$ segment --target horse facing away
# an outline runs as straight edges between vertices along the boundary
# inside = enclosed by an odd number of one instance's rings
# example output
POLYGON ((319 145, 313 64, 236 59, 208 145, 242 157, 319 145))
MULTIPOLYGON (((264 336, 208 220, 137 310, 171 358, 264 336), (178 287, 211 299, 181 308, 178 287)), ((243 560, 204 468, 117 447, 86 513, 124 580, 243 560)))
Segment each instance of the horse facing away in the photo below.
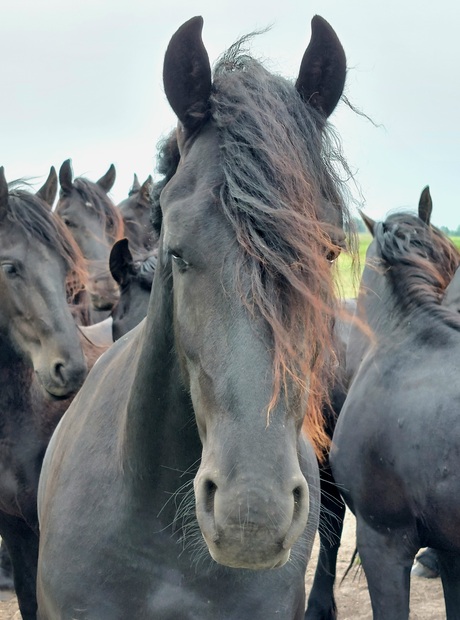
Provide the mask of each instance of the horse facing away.
POLYGON ((460 618, 460 536, 456 524, 460 515, 460 496, 458 448, 460 440, 457 423, 460 392, 457 379, 460 368, 460 321, 457 315, 441 305, 443 292, 458 265, 458 253, 451 242, 424 219, 412 215, 395 213, 381 224, 365 218, 374 237, 369 247, 358 300, 358 316, 365 316, 374 334, 374 343, 368 347, 358 368, 336 426, 331 452, 332 471, 346 501, 357 518, 357 545, 368 583, 374 619, 408 620, 409 614, 409 593, 411 569, 414 557, 420 547, 429 546, 437 550, 441 571, 448 620, 460 618))
POLYGON ((86 376, 86 364, 76 327, 67 304, 68 297, 77 286, 82 269, 82 257, 72 239, 41 198, 52 199, 55 170, 51 169, 49 179, 36 195, 17 188, 8 188, 2 167, 0 170, 0 443, 0 532, 11 557, 14 574, 14 583, 23 620, 36 619, 36 598, 35 593, 38 546, 38 524, 36 508, 36 498, 40 468, 48 441, 60 417, 86 376))
POLYGON ((113 164, 97 182, 93 182, 83 177, 74 178, 70 159, 63 162, 59 171, 60 193, 55 212, 64 223, 80 248, 83 255, 87 261, 89 278, 87 287, 90 299, 90 324, 105 319, 118 298, 118 288, 111 275, 108 267, 110 250, 114 242, 124 236, 123 220, 120 212, 110 199, 108 193, 114 184, 116 173, 113 164))
MULTIPOLYGON (((345 512, 345 505, 331 472, 328 452, 326 452, 320 464, 321 498, 320 529, 320 551, 314 581, 309 596, 305 620, 335 620, 337 616, 337 609, 334 596, 337 554, 339 550, 345 512)), ((373 339, 372 331, 367 328, 366 318, 363 309, 356 317, 356 300, 345 300, 344 307, 338 314, 335 324, 336 355, 338 360, 337 379, 331 387, 330 397, 326 405, 327 433, 332 436, 350 385, 369 349, 372 345, 373 339)), ((420 196, 418 207, 419 219, 429 225, 432 211, 432 201, 429 188, 425 187, 420 196)), ((433 228, 434 239, 438 240, 440 247, 444 246, 446 255, 453 264, 460 262, 460 255, 451 242, 437 229, 433 228)), ((371 234, 374 223, 362 214, 371 234)))
MULTIPOLYGON (((111 347, 94 368, 54 434, 42 468, 39 496, 41 542, 37 586, 40 620, 72 617, 76 619, 153 618, 248 619, 303 618, 305 605, 304 574, 318 521, 319 499, 318 469, 312 444, 301 433, 307 401, 310 371, 319 377, 324 352, 329 353, 334 286, 329 261, 343 239, 343 189, 330 162, 333 155, 326 120, 341 96, 346 72, 344 52, 332 28, 319 16, 312 19, 312 39, 304 55, 296 85, 267 72, 262 65, 241 51, 241 42, 228 51, 212 73, 201 37, 203 18, 191 18, 172 37, 164 60, 164 91, 178 118, 179 163, 154 209, 156 226, 161 230, 157 264, 148 313, 144 322, 111 347)), ((308 425, 312 438, 321 420, 311 418, 308 425)))

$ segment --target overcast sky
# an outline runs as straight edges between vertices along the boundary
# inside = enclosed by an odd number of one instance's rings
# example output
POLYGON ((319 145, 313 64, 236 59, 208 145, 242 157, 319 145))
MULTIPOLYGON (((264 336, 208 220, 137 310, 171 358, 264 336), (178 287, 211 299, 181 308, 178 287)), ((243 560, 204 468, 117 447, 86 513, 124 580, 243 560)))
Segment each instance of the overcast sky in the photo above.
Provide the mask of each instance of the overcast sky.
POLYGON ((34 177, 37 185, 42 184, 52 164, 58 169, 64 160, 71 157, 75 174, 97 180, 114 162, 118 176, 111 196, 117 203, 126 196, 136 172, 141 182, 155 169, 156 142, 173 128, 175 121, 163 94, 162 67, 164 52, 172 34, 185 21, 196 14, 204 17, 203 38, 212 62, 240 35, 271 25, 271 31, 255 39, 252 49, 258 57, 266 58, 271 69, 294 79, 310 36, 310 19, 316 12, 328 20, 337 33, 346 51, 348 68, 346 94, 353 104, 370 116, 379 126, 375 127, 341 103, 330 119, 342 138, 344 151, 360 188, 363 210, 376 219, 398 206, 416 208, 421 190, 429 183, 434 203, 433 222, 455 228, 460 224, 460 202, 458 198, 460 170, 458 109, 460 100, 460 4, 454 0, 425 3, 412 1, 332 0, 313 1, 303 0, 195 0, 77 0, 73 3, 56 0, 17 0, 3 4, 0 21, 0 165, 4 165, 7 178, 34 177))

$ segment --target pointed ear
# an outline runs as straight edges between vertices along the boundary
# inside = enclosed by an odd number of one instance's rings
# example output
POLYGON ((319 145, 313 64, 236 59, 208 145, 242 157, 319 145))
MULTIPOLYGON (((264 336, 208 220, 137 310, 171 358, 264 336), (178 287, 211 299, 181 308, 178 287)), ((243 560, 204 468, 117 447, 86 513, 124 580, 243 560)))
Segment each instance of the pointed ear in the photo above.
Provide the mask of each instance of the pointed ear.
POLYGON ((111 190, 115 182, 116 176, 116 170, 114 164, 111 164, 107 172, 97 181, 97 185, 99 185, 107 194, 111 190))
POLYGON ((211 89, 211 70, 208 56, 201 37, 203 22, 203 17, 194 17, 182 25, 173 36, 166 50, 163 69, 163 78, 165 94, 173 110, 186 131, 190 133, 197 129, 206 119, 209 113, 209 100, 211 89))
POLYGON ((62 163, 59 173, 59 181, 62 193, 67 195, 70 194, 73 187, 73 174, 71 162, 71 159, 67 159, 62 163))
POLYGON ((42 187, 36 192, 36 196, 43 200, 51 209, 56 197, 58 185, 58 180, 56 170, 52 165, 47 179, 42 187))
POLYGON ((7 184, 4 172, 4 168, 2 165, 0 168, 0 222, 4 220, 7 214, 8 198, 8 184, 7 184))
POLYGON ((359 213, 370 233, 374 236, 375 227, 376 223, 373 219, 368 216, 365 215, 362 211, 358 209, 359 213))
POLYGON ((129 248, 128 239, 124 238, 114 244, 111 250, 109 260, 109 265, 111 273, 116 282, 121 286, 127 282, 132 271, 133 267, 133 258, 129 248))
POLYGON ((134 173, 134 178, 132 186, 129 192, 129 195, 131 195, 139 191, 141 187, 136 173, 134 173))
POLYGON ((418 208, 418 213, 419 217, 426 225, 430 224, 431 215, 432 211, 432 200, 429 188, 427 185, 423 190, 420 197, 418 208))
POLYGON ((326 20, 316 14, 311 21, 312 34, 310 42, 304 54, 296 84, 296 88, 304 100, 327 118, 335 108, 342 94, 344 88, 346 72, 346 57, 342 46, 335 32, 326 20))
POLYGON ((151 175, 149 175, 142 185, 140 189, 140 195, 144 201, 150 204, 151 202, 151 195, 153 183, 153 180, 151 175))

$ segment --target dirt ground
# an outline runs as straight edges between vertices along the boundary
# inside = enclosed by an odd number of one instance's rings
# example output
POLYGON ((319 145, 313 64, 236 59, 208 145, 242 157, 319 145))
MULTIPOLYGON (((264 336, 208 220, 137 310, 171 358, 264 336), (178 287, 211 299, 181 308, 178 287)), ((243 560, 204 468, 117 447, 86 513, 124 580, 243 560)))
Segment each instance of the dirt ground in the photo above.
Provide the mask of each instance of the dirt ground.
MULTIPOLYGON (((336 587, 336 597, 339 615, 339 620, 372 620, 371 607, 364 574, 361 570, 352 569, 343 584, 339 583, 351 559, 355 546, 355 525, 353 516, 347 513, 339 556, 337 572, 338 576, 338 583, 336 587)), ((413 577, 411 587, 411 613, 410 620, 444 620, 445 616, 442 587, 439 579, 429 580, 413 577)), ((15 598, 12 594, 3 592, 0 596, 0 620, 21 620, 15 598)), ((318 545, 316 540, 314 553, 308 569, 306 582, 307 594, 311 585, 316 564, 317 552, 318 545)))

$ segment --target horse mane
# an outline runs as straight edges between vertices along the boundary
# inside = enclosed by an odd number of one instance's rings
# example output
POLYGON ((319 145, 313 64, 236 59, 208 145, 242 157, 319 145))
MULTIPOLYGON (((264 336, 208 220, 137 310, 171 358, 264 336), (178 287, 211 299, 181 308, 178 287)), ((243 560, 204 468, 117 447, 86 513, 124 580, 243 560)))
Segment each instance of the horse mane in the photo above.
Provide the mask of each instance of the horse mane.
POLYGON ((345 202, 346 187, 337 170, 338 165, 350 178, 350 172, 342 155, 335 135, 323 117, 303 101, 291 82, 269 72, 256 60, 240 50, 249 37, 245 37, 232 46, 219 60, 214 70, 210 114, 217 128, 224 175, 218 201, 233 228, 242 251, 236 269, 236 282, 243 294, 241 283, 248 276, 252 289, 245 299, 249 311, 260 313, 271 327, 274 355, 274 390, 268 412, 268 416, 282 390, 287 390, 290 381, 310 390, 305 426, 318 454, 327 444, 321 407, 331 379, 332 322, 335 303, 334 282, 329 257, 337 253, 344 236, 342 228, 349 215, 345 202), (313 344, 305 354, 304 340, 313 344))
POLYGON ((94 209, 97 214, 99 219, 110 232, 115 242, 124 237, 124 223, 120 212, 112 202, 105 192, 98 184, 81 177, 77 177, 73 182, 73 186, 84 202, 87 207, 94 209))
POLYGON ((24 234, 43 243, 57 251, 64 261, 67 274, 66 286, 68 301, 70 301, 84 289, 87 277, 86 263, 78 246, 60 219, 55 217, 46 203, 40 198, 31 192, 19 187, 21 181, 16 181, 12 184, 9 184, 8 219, 23 230, 24 234))
POLYGON ((436 227, 426 224, 415 214, 405 212, 390 215, 385 221, 377 224, 374 233, 374 237, 378 245, 380 255, 386 266, 390 267, 387 273, 392 289, 402 308, 411 314, 425 313, 460 331, 460 317, 440 304, 445 290, 460 263, 460 252, 449 238, 436 227))
POLYGON ((154 184, 151 194, 151 199, 152 203, 151 210, 151 219, 152 225, 157 234, 160 234, 162 222, 162 214, 160 204, 160 196, 162 191, 165 186, 174 175, 177 169, 179 163, 180 157, 179 149, 175 130, 160 141, 157 146, 157 172, 161 175, 161 179, 154 184))

